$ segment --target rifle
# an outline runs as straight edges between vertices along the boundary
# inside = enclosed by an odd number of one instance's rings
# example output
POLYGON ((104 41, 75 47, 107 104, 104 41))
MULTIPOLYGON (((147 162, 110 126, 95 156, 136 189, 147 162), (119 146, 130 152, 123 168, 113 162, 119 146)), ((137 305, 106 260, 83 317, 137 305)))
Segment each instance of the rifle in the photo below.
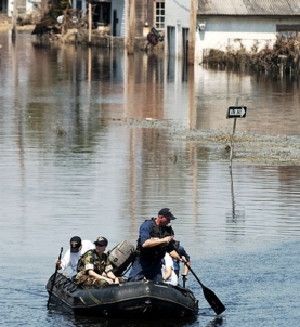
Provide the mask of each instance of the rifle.
MULTIPOLYGON (((55 283, 57 273, 58 269, 57 264, 56 267, 55 271, 53 275, 51 287, 49 291, 49 297, 47 305, 48 310, 49 308, 49 307, 52 295, 53 290, 55 283)), ((63 249, 63 247, 61 247, 61 249, 60 253, 58 257, 58 260, 61 260, 63 249)))

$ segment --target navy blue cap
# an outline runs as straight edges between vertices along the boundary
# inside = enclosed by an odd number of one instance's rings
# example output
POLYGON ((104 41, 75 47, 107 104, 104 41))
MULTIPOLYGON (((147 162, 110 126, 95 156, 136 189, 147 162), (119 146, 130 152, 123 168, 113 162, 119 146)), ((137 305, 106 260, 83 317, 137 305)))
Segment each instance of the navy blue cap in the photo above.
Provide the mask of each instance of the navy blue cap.
POLYGON ((169 208, 161 208, 163 209, 159 210, 158 215, 164 216, 165 217, 171 220, 172 220, 176 219, 172 213, 171 212, 169 208))

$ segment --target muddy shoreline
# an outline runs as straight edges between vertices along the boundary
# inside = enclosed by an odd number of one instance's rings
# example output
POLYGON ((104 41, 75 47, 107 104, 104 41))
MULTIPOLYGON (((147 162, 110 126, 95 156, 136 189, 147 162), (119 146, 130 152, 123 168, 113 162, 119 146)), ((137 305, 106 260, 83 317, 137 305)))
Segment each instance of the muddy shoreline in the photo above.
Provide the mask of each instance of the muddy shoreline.
MULTIPOLYGON (((237 163, 244 163, 254 165, 291 166, 300 166, 300 135, 265 135, 246 132, 236 132, 234 136, 234 155, 233 160, 237 163)), ((113 121, 129 128, 147 128, 164 129, 171 140, 197 145, 201 149, 206 152, 210 159, 229 161, 230 155, 231 134, 224 131, 216 130, 190 130, 166 120, 144 119, 130 119, 120 120, 114 119, 113 121)), ((174 152, 174 156, 169 159, 177 162, 180 158, 174 152)))

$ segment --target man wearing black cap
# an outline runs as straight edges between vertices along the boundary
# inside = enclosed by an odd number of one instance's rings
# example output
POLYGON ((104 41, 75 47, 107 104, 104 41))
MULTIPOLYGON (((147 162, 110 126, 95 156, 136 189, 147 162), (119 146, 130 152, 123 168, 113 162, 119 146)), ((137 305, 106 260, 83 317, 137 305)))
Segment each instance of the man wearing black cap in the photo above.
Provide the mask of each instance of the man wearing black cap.
POLYGON ((139 236, 137 250, 138 254, 133 263, 131 271, 129 275, 129 281, 136 281, 141 280, 144 278, 157 282, 161 282, 162 278, 161 273, 161 261, 164 257, 166 252, 172 253, 172 258, 176 257, 180 259, 179 255, 174 251, 172 243, 174 237, 174 233, 172 227, 167 225, 173 220, 176 219, 169 208, 164 208, 158 211, 158 216, 142 223, 139 230, 139 236))
POLYGON ((61 260, 58 259, 56 262, 56 266, 58 270, 60 270, 64 271, 68 269, 69 273, 67 274, 70 278, 71 277, 75 276, 77 272, 77 266, 80 256, 89 250, 95 248, 94 244, 89 240, 83 240, 78 236, 73 236, 72 238, 71 236, 69 243, 70 243, 70 247, 66 252, 61 260))

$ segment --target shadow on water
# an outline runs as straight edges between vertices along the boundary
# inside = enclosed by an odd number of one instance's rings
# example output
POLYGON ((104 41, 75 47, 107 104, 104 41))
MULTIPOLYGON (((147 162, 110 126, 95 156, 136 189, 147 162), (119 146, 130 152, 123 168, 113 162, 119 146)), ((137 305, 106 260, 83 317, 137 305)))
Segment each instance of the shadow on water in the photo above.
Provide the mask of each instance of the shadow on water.
POLYGON ((214 317, 206 326, 207 327, 215 327, 222 326, 224 321, 223 318, 224 317, 222 317, 216 316, 218 317, 214 317))
MULTIPOLYGON (((169 318, 147 317, 147 319, 141 317, 139 318, 111 318, 91 316, 86 316, 76 315, 70 312, 63 311, 62 308, 55 307, 55 308, 50 309, 48 313, 52 320, 63 322, 64 325, 71 326, 83 327, 87 326, 92 327, 150 327, 154 326, 167 327, 178 327, 189 326, 193 325, 197 321, 197 317, 186 318, 181 320, 169 318)), ((214 324, 215 317, 208 326, 222 326, 214 324)))
MULTIPOLYGON (((194 325, 197 320, 196 318, 187 320, 187 319, 181 321, 169 318, 168 320, 156 319, 147 320, 141 319, 127 320, 129 319, 105 319, 105 318, 92 320, 89 318, 80 318, 76 317, 74 321, 74 326, 82 327, 88 325, 94 327, 153 327, 153 325, 163 327, 178 327, 189 326, 194 325)), ((214 317, 209 323, 204 326, 207 327, 215 327, 222 326, 224 321, 223 322, 223 317, 214 317)))
POLYGON ((177 327, 186 326, 190 325, 197 320, 190 321, 184 320, 186 321, 180 321, 171 319, 167 320, 157 319, 150 320, 138 319, 119 319, 121 318, 115 319, 106 319, 102 318, 101 320, 95 318, 94 320, 90 320, 90 318, 83 319, 76 317, 75 320, 75 326, 84 326, 88 324, 89 326, 106 327, 151 327, 154 325, 164 327, 177 327))
POLYGON ((195 326, 199 323, 206 321, 205 327, 216 327, 224 325, 224 316, 219 316, 211 315, 205 310, 201 310, 197 316, 179 319, 176 319, 171 317, 165 318, 153 317, 121 318, 113 318, 77 315, 72 312, 68 311, 62 306, 51 306, 48 314, 52 321, 68 326, 85 327, 85 326, 94 327, 151 327, 155 326, 166 327, 174 327, 195 326))

